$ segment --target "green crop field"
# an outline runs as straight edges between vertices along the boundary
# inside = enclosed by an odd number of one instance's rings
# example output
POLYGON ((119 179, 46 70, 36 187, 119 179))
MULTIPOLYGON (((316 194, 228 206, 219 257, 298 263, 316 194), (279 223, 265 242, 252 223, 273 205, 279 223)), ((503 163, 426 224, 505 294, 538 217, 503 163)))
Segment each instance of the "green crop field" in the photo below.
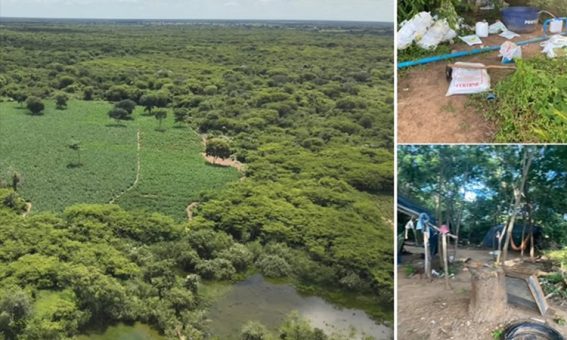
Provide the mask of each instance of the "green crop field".
POLYGON ((141 167, 140 180, 136 186, 118 199, 116 203, 130 209, 142 208, 161 212, 179 218, 185 217, 185 207, 203 191, 222 187, 228 182, 238 180, 239 174, 235 169, 217 167, 206 164, 201 155, 202 148, 199 136, 191 128, 173 126, 173 117, 168 117, 164 123, 165 131, 156 131, 157 123, 155 118, 143 115, 140 107, 135 113, 135 119, 119 127, 106 116, 112 105, 105 102, 90 102, 71 100, 66 110, 56 110, 54 103, 48 101, 45 114, 41 116, 30 116, 27 110, 14 103, 0 103, 0 174, 8 179, 14 171, 22 175, 21 192, 33 205, 32 211, 61 211, 67 206, 77 203, 106 203, 132 185, 136 177, 137 159, 137 129, 141 134, 141 167), (72 139, 81 141, 81 167, 70 166, 76 162, 76 153, 67 147, 72 139))

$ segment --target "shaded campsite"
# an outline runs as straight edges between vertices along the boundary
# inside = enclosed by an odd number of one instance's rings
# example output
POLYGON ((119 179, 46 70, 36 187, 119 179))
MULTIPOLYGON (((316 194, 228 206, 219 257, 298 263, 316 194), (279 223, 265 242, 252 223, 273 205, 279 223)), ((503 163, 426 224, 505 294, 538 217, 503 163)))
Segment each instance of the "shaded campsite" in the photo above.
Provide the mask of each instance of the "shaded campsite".
POLYGON ((563 188, 567 180, 567 173, 563 170, 567 161, 567 147, 555 146, 403 146, 399 148, 398 175, 398 335, 404 339, 500 339, 507 327, 518 322, 533 321, 536 327, 549 327, 549 331, 567 335, 567 274, 564 269, 567 252, 567 205, 563 188))

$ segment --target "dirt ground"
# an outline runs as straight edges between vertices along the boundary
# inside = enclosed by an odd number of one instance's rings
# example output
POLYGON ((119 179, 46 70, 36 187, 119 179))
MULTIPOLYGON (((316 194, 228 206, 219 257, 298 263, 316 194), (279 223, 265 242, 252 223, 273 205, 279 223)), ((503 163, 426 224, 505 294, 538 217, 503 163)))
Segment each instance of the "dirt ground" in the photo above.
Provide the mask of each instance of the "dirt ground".
MULTIPOLYGON (((399 340, 434 340, 453 339, 484 340, 493 338, 492 334, 495 330, 502 329, 511 322, 522 320, 533 319, 543 320, 562 334, 567 334, 567 326, 561 326, 553 321, 557 317, 567 321, 567 311, 559 307, 549 300, 550 310, 545 317, 531 310, 508 305, 508 310, 497 320, 481 324, 474 323, 468 314, 469 296, 471 288, 471 276, 468 271, 463 270, 450 280, 450 289, 445 288, 444 279, 435 279, 430 283, 424 276, 421 280, 418 275, 409 278, 405 271, 405 261, 410 261, 420 257, 417 255, 402 256, 402 263, 398 267, 398 311, 397 315, 398 335, 399 340)), ((460 249, 456 258, 471 258, 477 261, 490 261, 492 257, 488 250, 468 249, 460 249)), ((413 253, 415 248, 407 250, 413 253)))
MULTIPOLYGON (((399 71, 398 92, 398 143, 485 143, 492 142, 497 127, 474 108, 467 104, 469 97, 465 95, 446 97, 449 84, 446 79, 445 70, 446 66, 454 60, 429 64, 410 68, 399 71)), ((497 51, 457 59, 462 62, 478 62, 487 65, 500 65, 501 61, 497 51)), ((541 53, 542 47, 537 43, 523 47, 523 58, 529 58, 541 53)), ((492 85, 508 76, 514 70, 489 70, 492 85)), ((493 46, 501 44, 507 40, 495 34, 483 39, 484 46, 493 46)), ((543 30, 530 34, 525 34, 510 41, 519 42, 538 37, 543 35, 543 30)), ((479 48, 480 45, 470 47, 461 42, 454 45, 453 51, 461 51, 479 48)))

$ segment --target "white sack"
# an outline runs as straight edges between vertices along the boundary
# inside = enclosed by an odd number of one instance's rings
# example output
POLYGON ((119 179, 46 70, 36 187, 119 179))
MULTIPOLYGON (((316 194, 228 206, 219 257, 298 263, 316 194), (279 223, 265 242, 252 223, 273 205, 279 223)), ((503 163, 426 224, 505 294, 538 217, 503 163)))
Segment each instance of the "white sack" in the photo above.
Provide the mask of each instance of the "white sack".
POLYGON ((468 63, 458 62, 453 65, 452 80, 450 84, 449 89, 446 95, 449 96, 461 94, 473 94, 485 92, 490 90, 490 77, 486 69, 470 69, 460 68, 457 66, 471 66, 484 67, 484 64, 474 63, 468 63))
POLYGON ((401 50, 408 48, 413 42, 421 39, 427 31, 433 24, 433 19, 429 12, 421 12, 408 21, 403 22, 399 31, 397 35, 397 48, 401 50))
POLYGON ((424 49, 428 50, 432 50, 436 49, 439 44, 453 39, 458 35, 455 31, 451 29, 446 19, 443 19, 438 21, 432 26, 429 29, 421 39, 417 43, 418 46, 424 49))

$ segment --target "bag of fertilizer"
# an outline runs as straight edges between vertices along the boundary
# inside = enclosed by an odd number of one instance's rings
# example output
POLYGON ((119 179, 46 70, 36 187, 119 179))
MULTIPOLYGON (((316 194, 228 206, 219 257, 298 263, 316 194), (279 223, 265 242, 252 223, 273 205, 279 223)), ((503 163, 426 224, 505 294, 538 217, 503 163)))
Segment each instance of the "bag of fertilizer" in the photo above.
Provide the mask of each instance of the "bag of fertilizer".
POLYGON ((476 63, 469 63, 459 62, 454 64, 452 75, 452 80, 450 84, 449 89, 446 95, 449 96, 463 94, 473 94, 485 92, 490 90, 490 77, 486 69, 483 70, 484 64, 476 63))
POLYGON ((433 19, 429 12, 421 12, 408 21, 403 22, 399 31, 397 35, 397 48, 401 50, 408 48, 413 42, 421 39, 427 31, 433 24, 433 19))

